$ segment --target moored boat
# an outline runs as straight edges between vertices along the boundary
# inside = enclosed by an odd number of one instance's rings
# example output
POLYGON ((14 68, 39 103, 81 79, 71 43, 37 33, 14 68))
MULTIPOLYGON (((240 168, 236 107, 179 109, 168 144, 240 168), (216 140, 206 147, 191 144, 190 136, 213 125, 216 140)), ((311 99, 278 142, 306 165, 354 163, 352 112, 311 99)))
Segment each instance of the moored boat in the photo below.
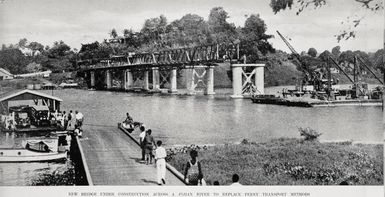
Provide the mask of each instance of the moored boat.
POLYGON ((48 161, 65 160, 67 157, 67 150, 65 146, 68 145, 68 142, 65 143, 61 142, 59 144, 59 138, 63 136, 53 133, 51 134, 54 136, 46 137, 38 137, 30 138, 21 142, 21 146, 14 148, 0 148, 0 163, 3 162, 39 162, 48 161))
POLYGON ((7 162, 35 162, 50 161, 65 160, 67 157, 67 151, 61 152, 56 151, 48 152, 41 152, 29 150, 24 148, 14 149, 8 148, 10 149, 6 149, 2 148, 4 149, 0 149, 0 163, 7 162))

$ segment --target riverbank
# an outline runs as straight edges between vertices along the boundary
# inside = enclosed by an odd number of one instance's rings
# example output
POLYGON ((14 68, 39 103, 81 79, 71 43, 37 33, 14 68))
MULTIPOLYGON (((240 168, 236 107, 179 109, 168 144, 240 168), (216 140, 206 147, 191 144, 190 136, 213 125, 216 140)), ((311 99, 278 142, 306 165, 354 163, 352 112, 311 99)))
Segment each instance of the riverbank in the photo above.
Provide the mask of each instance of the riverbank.
MULTIPOLYGON (((304 141, 300 139, 286 138, 281 138, 262 143, 255 143, 244 140, 241 144, 223 145, 208 147, 204 149, 200 147, 198 158, 201 162, 203 174, 206 181, 209 185, 218 180, 221 185, 230 185, 232 174, 237 173, 241 178, 240 182, 245 185, 337 185, 344 181, 354 185, 383 185, 383 145, 365 144, 352 144, 351 142, 329 143, 322 143, 315 141, 304 141)), ((179 171, 183 173, 185 165, 189 158, 188 152, 190 148, 183 148, 178 151, 169 151, 170 155, 168 162, 172 165, 179 171)))

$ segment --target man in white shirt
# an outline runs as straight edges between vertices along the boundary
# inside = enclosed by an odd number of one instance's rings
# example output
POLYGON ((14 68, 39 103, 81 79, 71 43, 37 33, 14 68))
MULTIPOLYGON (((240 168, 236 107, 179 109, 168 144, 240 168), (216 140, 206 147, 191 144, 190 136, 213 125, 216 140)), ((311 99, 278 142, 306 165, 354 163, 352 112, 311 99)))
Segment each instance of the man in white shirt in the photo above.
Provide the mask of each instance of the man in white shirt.
POLYGON ((81 112, 75 111, 76 124, 79 129, 82 125, 84 116, 83 115, 81 112))
POLYGON ((157 170, 157 179, 158 185, 166 184, 165 180, 166 172, 166 163, 165 159, 167 155, 166 151, 164 147, 162 147, 162 141, 158 140, 160 141, 157 141, 157 147, 155 151, 155 158, 157 170))
POLYGON ((139 135, 139 141, 142 153, 141 152, 142 156, 141 160, 144 161, 145 159, 145 144, 144 140, 146 135, 145 127, 143 125, 140 127, 141 133, 139 135))

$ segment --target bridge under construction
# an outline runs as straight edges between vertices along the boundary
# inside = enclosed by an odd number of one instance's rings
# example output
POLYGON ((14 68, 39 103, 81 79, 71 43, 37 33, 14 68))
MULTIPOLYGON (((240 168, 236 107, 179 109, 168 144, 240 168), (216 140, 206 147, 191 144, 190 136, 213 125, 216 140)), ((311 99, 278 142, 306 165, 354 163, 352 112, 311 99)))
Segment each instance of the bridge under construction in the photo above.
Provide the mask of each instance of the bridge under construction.
POLYGON ((203 88, 205 94, 210 95, 215 94, 214 85, 214 68, 220 63, 228 62, 231 64, 233 93, 232 98, 241 98, 253 94, 264 94, 264 63, 246 64, 245 55, 240 58, 239 49, 239 45, 229 45, 225 46, 217 45, 202 46, 187 48, 181 48, 148 53, 131 53, 127 55, 117 56, 92 62, 88 60, 84 60, 79 62, 82 71, 87 82, 87 87, 95 89, 111 90, 118 89, 128 91, 138 89, 154 92, 166 91, 170 93, 177 93, 178 89, 177 84, 177 79, 182 71, 186 77, 186 87, 189 94, 196 94, 198 85, 203 88), (142 82, 140 87, 134 86, 136 81, 142 82))

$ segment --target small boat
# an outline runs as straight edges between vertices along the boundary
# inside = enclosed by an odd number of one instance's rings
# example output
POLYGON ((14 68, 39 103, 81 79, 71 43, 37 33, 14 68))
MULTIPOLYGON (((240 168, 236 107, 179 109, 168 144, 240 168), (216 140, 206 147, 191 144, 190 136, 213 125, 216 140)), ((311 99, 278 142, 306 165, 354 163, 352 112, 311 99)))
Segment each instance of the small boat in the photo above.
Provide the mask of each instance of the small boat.
POLYGON ((37 152, 50 152, 50 148, 49 147, 44 141, 39 141, 41 142, 27 142, 26 147, 25 145, 26 149, 37 152))
POLYGON ((0 149, 0 163, 9 162, 35 162, 48 161, 52 161, 65 160, 67 157, 67 152, 39 152, 26 149, 22 148, 18 149, 0 149))
POLYGON ((135 122, 131 123, 124 122, 122 123, 118 123, 118 126, 120 126, 130 133, 136 129, 137 128, 141 126, 142 126, 143 123, 139 122, 135 122))
POLYGON ((59 146, 58 141, 59 143, 59 137, 53 137, 55 138, 33 139, 26 140, 22 142, 22 147, 26 148, 0 148, 0 163, 5 162, 37 162, 48 161, 65 160, 67 157, 67 151, 62 147, 64 146, 59 146))

